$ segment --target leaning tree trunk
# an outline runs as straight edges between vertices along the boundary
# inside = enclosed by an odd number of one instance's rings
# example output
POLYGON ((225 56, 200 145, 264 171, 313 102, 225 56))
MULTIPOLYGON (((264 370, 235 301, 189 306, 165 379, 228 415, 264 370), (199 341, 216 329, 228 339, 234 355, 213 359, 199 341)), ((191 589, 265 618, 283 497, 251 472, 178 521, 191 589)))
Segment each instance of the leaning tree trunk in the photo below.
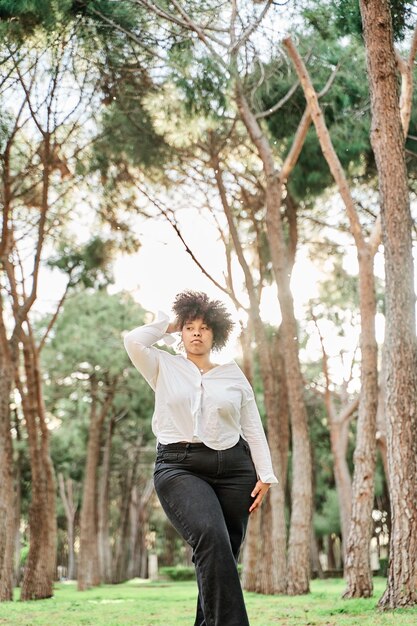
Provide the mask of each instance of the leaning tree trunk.
POLYGON ((386 379, 386 400, 385 407, 387 426, 388 459, 392 525, 390 540, 390 557, 387 587, 379 603, 381 607, 392 608, 413 605, 417 602, 417 353, 415 323, 415 302, 410 209, 403 131, 401 121, 391 14, 389 0, 361 0, 360 5, 363 24, 371 98, 372 123, 371 138, 379 176, 383 239, 385 256, 386 294, 386 335, 385 339, 386 379))
POLYGON ((330 435, 330 443, 333 460, 334 475, 338 499, 343 549, 343 558, 345 562, 347 542, 351 518, 352 504, 352 489, 350 472, 347 460, 347 452, 348 448, 350 419, 358 406, 358 400, 348 403, 347 385, 345 384, 340 398, 342 407, 337 413, 331 389, 331 383, 328 365, 328 356, 325 349, 324 341, 312 310, 310 314, 314 320, 320 337, 323 359, 323 372, 326 382, 324 396, 324 401, 328 418, 330 435))
POLYGON ((102 407, 98 410, 97 388, 98 389, 97 381, 93 379, 91 383, 91 391, 92 401, 88 439, 87 454, 82 503, 80 518, 80 546, 78 566, 78 590, 83 591, 100 584, 100 569, 98 547, 97 508, 97 473, 100 455, 100 446, 102 427, 113 397, 113 392, 110 388, 102 407))
POLYGON ((7 356, 8 348, 2 343, 0 350, 0 601, 8 601, 13 599, 13 563, 15 528, 15 516, 13 482, 13 457, 10 421, 10 398, 12 383, 13 368, 7 356))
POLYGON ((352 521, 346 550, 347 576, 347 589, 344 597, 369 596, 372 592, 372 578, 370 566, 369 551, 371 513, 373 504, 375 461, 376 451, 375 438, 376 411, 378 394, 377 379, 377 347, 375 335, 375 294, 373 270, 373 260, 380 236, 379 219, 375 224, 369 240, 365 240, 354 202, 341 164, 335 151, 318 102, 318 98, 304 63, 290 38, 285 38, 284 43, 293 61, 305 94, 321 147, 345 205, 351 230, 357 249, 359 268, 359 288, 361 320, 361 392, 359 412, 359 424, 355 457, 355 473, 352 488, 352 521))
POLYGON ((261 375, 264 393, 264 403, 267 420, 268 440, 270 445, 272 460, 275 471, 278 475, 279 484, 273 486, 269 499, 273 499, 273 506, 270 513, 270 527, 268 533, 264 535, 263 546, 265 553, 266 562, 262 559, 258 559, 259 567, 263 574, 258 577, 262 582, 262 589, 257 584, 257 591, 264 593, 283 593, 286 589, 287 574, 286 569, 286 531, 284 511, 285 497, 285 476, 284 469, 288 452, 288 438, 284 434, 289 430, 285 422, 288 422, 287 411, 283 412, 280 397, 283 386, 278 378, 279 373, 274 367, 272 356, 271 343, 268 339, 265 327, 260 316, 260 309, 259 294, 254 283, 252 273, 246 260, 236 227, 231 208, 228 201, 218 154, 214 152, 211 156, 211 162, 236 254, 245 276, 245 282, 250 302, 250 310, 258 354, 261 375), (280 442, 280 435, 282 430, 283 436, 280 442), (284 453, 285 442, 287 447, 284 453))
POLYGON ((283 181, 276 170, 272 150, 255 117, 250 109, 240 84, 236 84, 236 100, 240 115, 249 135, 257 150, 263 164, 267 184, 266 193, 266 226, 274 273, 277 284, 282 318, 281 328, 287 388, 291 419, 293 475, 292 484, 292 507, 288 553, 287 592, 292 595, 309 592, 312 503, 312 467, 307 413, 303 395, 303 380, 299 361, 298 346, 298 333, 289 281, 289 267, 281 214, 283 181))

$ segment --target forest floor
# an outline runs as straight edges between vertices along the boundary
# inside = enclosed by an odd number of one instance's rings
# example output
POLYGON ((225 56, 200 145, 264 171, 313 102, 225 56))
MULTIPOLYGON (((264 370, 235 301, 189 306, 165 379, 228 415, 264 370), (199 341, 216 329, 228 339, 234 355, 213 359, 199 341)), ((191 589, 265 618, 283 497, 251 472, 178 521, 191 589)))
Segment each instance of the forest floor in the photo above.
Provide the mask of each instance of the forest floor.
MULTIPOLYGON (((75 583, 56 583, 55 594, 52 599, 30 602, 12 602, 0 603, 0 625, 16 626, 192 626, 197 592, 195 582, 154 582, 134 580, 118 585, 106 585, 83 592, 77 592, 75 583)), ((264 596, 252 593, 245 593, 246 602, 251 626, 400 626, 417 624, 417 608, 387 612, 378 611, 375 606, 385 587, 385 579, 375 578, 375 595, 372 599, 342 600, 341 595, 345 586, 342 579, 314 580, 311 585, 312 594, 297 597, 277 596, 264 596)), ((16 590, 16 601, 19 594, 16 590)))

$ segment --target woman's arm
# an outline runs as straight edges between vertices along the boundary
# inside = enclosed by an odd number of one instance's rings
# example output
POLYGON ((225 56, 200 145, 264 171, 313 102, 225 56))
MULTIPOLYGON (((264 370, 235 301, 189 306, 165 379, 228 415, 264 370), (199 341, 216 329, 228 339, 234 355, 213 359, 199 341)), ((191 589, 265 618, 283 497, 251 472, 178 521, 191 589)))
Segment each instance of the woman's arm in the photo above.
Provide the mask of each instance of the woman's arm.
POLYGON ((158 349, 152 347, 154 343, 164 338, 167 343, 173 343, 174 338, 165 336, 169 333, 175 332, 172 323, 169 322, 169 317, 163 313, 158 313, 158 319, 151 323, 134 329, 128 333, 124 338, 124 342, 125 348, 133 364, 144 377, 154 390, 159 369, 159 361, 160 355, 158 349))
POLYGON ((241 408, 241 424, 242 434, 249 444, 252 458, 260 481, 265 484, 277 483, 278 481, 273 471, 271 457, 269 448, 255 399, 251 393, 251 397, 245 402, 241 408))

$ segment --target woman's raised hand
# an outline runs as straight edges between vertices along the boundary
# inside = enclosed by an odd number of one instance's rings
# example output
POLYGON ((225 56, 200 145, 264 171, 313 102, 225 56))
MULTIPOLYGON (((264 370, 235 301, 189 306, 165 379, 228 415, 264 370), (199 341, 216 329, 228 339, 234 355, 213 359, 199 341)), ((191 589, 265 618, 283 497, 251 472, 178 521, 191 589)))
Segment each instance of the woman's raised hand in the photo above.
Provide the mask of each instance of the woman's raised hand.
POLYGON ((176 318, 175 320, 170 322, 166 331, 167 333, 171 333, 180 332, 181 330, 181 328, 178 320, 176 318))

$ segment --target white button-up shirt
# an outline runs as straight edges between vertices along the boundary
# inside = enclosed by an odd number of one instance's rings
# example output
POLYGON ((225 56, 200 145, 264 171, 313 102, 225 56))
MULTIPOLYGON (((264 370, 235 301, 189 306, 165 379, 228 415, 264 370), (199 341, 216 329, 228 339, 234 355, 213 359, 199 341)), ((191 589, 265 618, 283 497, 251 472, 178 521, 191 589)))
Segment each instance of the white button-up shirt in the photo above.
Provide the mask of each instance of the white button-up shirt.
POLYGON ((163 338, 169 344, 175 341, 172 335, 165 334, 170 321, 167 315, 159 313, 157 321, 137 328, 129 332, 124 339, 125 348, 132 362, 155 392, 155 408, 152 420, 152 429, 159 442, 167 444, 183 441, 200 441, 212 449, 219 450, 227 449, 236 445, 241 435, 248 443, 259 479, 266 483, 278 483, 273 471, 270 452, 252 389, 242 371, 234 361, 216 366, 203 375, 194 363, 182 355, 175 355, 152 346, 163 338))

